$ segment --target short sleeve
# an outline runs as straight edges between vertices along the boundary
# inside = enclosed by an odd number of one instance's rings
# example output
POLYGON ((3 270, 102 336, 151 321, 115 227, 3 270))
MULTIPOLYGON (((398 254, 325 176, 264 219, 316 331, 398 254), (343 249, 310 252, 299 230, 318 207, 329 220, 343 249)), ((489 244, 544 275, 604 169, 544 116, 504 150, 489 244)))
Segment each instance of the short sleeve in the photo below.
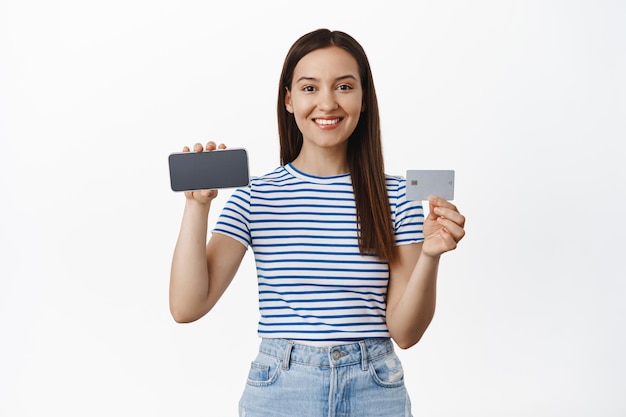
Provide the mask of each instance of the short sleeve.
POLYGON ((250 186, 236 189, 225 204, 214 228, 212 232, 226 235, 231 237, 238 241, 247 248, 251 244, 250 225, 250 186))
POLYGON ((420 242, 424 240, 423 228, 424 222, 424 209, 421 201, 410 201, 406 199, 406 180, 402 178, 398 178, 394 192, 390 192, 390 197, 393 201, 392 206, 394 225, 394 230, 396 245, 402 245, 420 242))

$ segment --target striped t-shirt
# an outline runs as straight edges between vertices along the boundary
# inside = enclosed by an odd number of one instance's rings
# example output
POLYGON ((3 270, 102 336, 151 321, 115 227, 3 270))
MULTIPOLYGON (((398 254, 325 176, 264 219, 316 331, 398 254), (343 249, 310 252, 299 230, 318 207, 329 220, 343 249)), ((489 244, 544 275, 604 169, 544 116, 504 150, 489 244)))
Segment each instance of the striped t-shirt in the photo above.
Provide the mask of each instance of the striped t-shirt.
MULTIPOLYGON (((375 256, 359 254, 355 204, 350 174, 328 177, 317 177, 300 172, 289 163, 262 177, 252 178, 248 187, 235 190, 222 211, 213 232, 225 234, 253 249, 257 270, 260 316, 258 327, 259 336, 269 338, 283 338, 314 341, 335 340, 347 340, 390 336, 385 321, 385 300, 389 275, 388 264, 375 256)), ((406 182, 403 178, 388 176, 386 181, 397 245, 423 241, 423 207, 419 201, 407 201, 405 197, 406 182)))

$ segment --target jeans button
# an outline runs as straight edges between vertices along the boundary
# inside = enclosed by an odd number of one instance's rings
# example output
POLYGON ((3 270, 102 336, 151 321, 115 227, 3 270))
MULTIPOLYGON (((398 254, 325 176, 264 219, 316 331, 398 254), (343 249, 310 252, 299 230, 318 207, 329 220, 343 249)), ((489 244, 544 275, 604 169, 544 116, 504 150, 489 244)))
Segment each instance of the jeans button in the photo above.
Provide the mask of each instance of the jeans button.
POLYGON ((341 352, 338 350, 334 350, 332 353, 332 358, 335 360, 339 360, 342 356, 341 352))

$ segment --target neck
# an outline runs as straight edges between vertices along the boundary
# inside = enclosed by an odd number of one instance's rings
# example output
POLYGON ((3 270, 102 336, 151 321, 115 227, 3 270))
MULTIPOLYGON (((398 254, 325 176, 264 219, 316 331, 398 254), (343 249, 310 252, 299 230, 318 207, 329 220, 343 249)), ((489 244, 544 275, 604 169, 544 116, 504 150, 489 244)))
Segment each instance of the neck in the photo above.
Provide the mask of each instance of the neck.
POLYGON ((335 150, 326 150, 322 149, 315 152, 308 152, 303 148, 299 155, 291 164, 300 171, 311 175, 323 177, 341 175, 349 172, 349 168, 345 152, 338 152, 335 150))

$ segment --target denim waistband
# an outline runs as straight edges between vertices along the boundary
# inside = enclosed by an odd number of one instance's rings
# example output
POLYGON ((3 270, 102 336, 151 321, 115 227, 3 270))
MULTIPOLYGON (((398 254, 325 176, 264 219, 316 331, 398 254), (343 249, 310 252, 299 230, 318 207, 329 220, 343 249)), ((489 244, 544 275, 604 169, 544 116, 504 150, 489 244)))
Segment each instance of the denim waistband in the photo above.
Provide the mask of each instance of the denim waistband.
POLYGON ((393 344, 389 338, 370 338, 355 342, 335 345, 327 347, 318 347, 301 344, 295 341, 285 339, 263 338, 260 345, 259 352, 272 356, 282 361, 283 368, 288 369, 291 363, 321 367, 336 367, 354 365, 360 363, 363 369, 367 370, 369 361, 394 351, 393 344))

